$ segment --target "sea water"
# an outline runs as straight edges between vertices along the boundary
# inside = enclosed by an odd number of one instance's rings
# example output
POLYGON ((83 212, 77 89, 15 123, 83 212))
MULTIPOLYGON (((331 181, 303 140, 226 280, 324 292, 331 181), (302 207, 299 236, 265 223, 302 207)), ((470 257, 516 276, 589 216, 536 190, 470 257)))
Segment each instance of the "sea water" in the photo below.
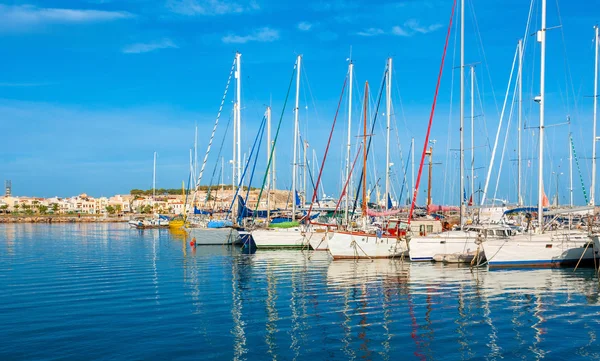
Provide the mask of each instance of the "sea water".
POLYGON ((405 260, 332 261, 326 252, 298 251, 260 251, 246 255, 238 247, 212 246, 191 248, 187 235, 166 230, 133 230, 122 224, 13 224, 0 226, 0 360, 417 360, 567 360, 600 360, 600 315, 599 286, 594 270, 513 270, 493 271, 426 264, 412 264, 405 260))

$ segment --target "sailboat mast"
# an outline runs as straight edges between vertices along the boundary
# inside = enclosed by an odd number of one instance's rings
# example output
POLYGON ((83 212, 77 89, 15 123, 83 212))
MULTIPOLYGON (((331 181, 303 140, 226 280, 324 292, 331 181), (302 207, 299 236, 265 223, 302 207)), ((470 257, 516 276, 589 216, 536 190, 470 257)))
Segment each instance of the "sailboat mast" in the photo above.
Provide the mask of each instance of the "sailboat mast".
MULTIPOLYGON (((415 163, 414 144, 414 138, 415 137, 411 138, 411 195, 413 195, 415 190, 414 164, 415 163)), ((410 199, 411 204, 412 203, 412 199, 410 199)))
POLYGON ((296 208, 295 193, 296 195, 297 167, 298 138, 299 128, 298 120, 299 112, 299 99, 301 67, 301 62, 302 56, 298 54, 296 66, 297 64, 296 92, 295 97, 294 120, 293 151, 293 155, 292 182, 292 222, 295 218, 296 208))
POLYGON ((460 170, 460 188, 459 192, 460 206, 460 222, 461 228, 464 223, 464 201, 463 197, 464 187, 464 115, 465 110, 464 107, 464 69, 465 65, 464 60, 464 26, 465 0, 461 0, 461 23, 460 36, 461 40, 460 49, 460 121, 460 158, 459 162, 460 170))
POLYGON ((474 181, 475 177, 474 172, 475 154, 474 133, 474 116, 475 118, 474 111, 474 85, 475 69, 473 64, 470 69, 471 81, 471 92, 470 96, 471 98, 470 102, 471 108, 471 151, 471 189, 470 193, 472 198, 474 191, 474 181))
POLYGON ((518 81, 518 123, 517 156, 517 166, 518 170, 517 183, 517 203, 520 207, 522 204, 522 84, 523 52, 523 41, 519 40, 518 44, 519 54, 518 81))
POLYGON ((232 159, 232 191, 235 191, 236 180, 237 154, 236 150, 237 138, 237 103, 234 102, 233 117, 233 136, 232 159))
POLYGON ((242 168, 241 157, 241 53, 236 51, 236 95, 237 109, 236 107, 237 121, 236 125, 237 127, 237 158, 238 162, 237 167, 237 175, 238 183, 241 179, 242 168))
POLYGON ((390 57, 387 62, 386 85, 386 118, 387 122, 386 133, 386 162, 385 185, 385 208, 388 209, 388 202, 387 202, 390 192, 390 138, 391 116, 390 114, 391 110, 391 88, 392 66, 392 58, 390 57))
POLYGON ((597 136, 597 111, 598 89, 598 52, 599 30, 598 26, 594 26, 595 34, 595 52, 594 75, 594 90, 593 117, 593 134, 592 157, 592 181, 590 193, 590 205, 595 205, 596 175, 596 160, 597 162, 596 144, 598 139, 597 136))
POLYGON ((363 121, 363 161, 362 198, 362 209, 363 223, 366 218, 367 214, 367 190, 366 192, 367 185, 366 181, 367 165, 367 113, 368 95, 369 85, 368 87, 368 80, 365 84, 365 91, 363 109, 364 120, 363 121))
POLYGON ((154 209, 155 196, 156 178, 156 162, 157 154, 158 153, 154 152, 153 171, 153 189, 152 187, 153 193, 153 207, 154 209))
MULTIPOLYGON (((267 165, 271 157, 271 107, 267 106, 266 110, 267 126, 267 165)), ((270 219, 270 212, 271 204, 270 206, 271 192, 271 166, 267 170, 267 218, 266 220, 268 225, 270 219)))
MULTIPOLYGON (((352 135, 351 131, 352 125, 351 121, 352 117, 352 102, 353 74, 353 64, 351 59, 348 67, 349 79, 348 107, 348 122, 347 145, 346 168, 346 175, 345 179, 349 179, 350 175, 351 161, 351 143, 352 135)), ((349 222, 349 209, 350 199, 349 197, 350 191, 346 190, 345 203, 345 210, 346 224, 350 223, 349 222)))
MULTIPOLYGON (((571 132, 569 132, 569 139, 568 137, 569 143, 568 141, 569 149, 569 180, 570 184, 569 189, 569 200, 570 198, 569 204, 572 209, 573 205, 573 162, 572 164, 573 158, 573 153, 571 143, 571 132)), ((569 121, 570 123, 570 118, 569 121)))
POLYGON ((306 202, 308 194, 307 187, 307 175, 308 169, 307 158, 308 142, 305 140, 303 143, 303 195, 302 204, 305 209, 306 205, 306 202))
POLYGON ((539 98, 540 110, 539 115, 540 119, 539 132, 539 153, 538 155, 539 159, 538 182, 538 224, 542 233, 543 231, 543 199, 544 195, 543 184, 543 177, 544 133, 545 107, 545 67, 546 45, 546 0, 542 0, 542 12, 541 29, 537 34, 538 40, 541 44, 540 69, 540 93, 539 98))

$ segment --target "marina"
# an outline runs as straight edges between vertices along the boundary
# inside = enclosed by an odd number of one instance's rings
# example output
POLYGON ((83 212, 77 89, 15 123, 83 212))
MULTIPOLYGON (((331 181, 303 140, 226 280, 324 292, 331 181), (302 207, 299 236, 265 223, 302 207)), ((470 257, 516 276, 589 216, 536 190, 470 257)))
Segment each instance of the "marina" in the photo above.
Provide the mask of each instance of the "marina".
POLYGON ((239 247, 223 246, 190 247, 185 236, 165 229, 135 230, 124 224, 85 224, 43 225, 11 224, 0 226, 0 288, 0 331, 3 335, 0 351, 1 359, 48 359, 54 357, 100 359, 113 357, 115 353, 127 359, 160 359, 187 360, 201 356, 212 359, 388 359, 399 358, 428 360, 455 359, 555 359, 588 360, 600 359, 598 335, 600 316, 599 284, 593 269, 490 270, 429 263, 412 263, 402 259, 353 260, 334 261, 326 252, 282 250, 258 250, 253 254, 244 254, 239 247))

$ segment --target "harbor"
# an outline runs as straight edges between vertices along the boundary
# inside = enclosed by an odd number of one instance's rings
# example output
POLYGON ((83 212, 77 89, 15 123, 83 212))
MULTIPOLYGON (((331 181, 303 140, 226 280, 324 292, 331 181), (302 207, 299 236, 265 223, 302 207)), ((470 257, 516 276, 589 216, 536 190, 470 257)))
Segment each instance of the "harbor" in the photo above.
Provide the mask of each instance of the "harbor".
POLYGON ((49 6, 0 3, 0 42, 10 41, 9 49, 33 42, 26 48, 9 52, 6 79, 0 79, 0 116, 7 119, 0 156, 0 178, 5 182, 0 203, 0 360, 104 359, 149 360, 484 360, 600 360, 600 211, 597 177, 600 34, 591 3, 538 0, 512 3, 461 0, 421 2, 320 2, 271 4, 267 1, 169 0, 164 3, 93 1, 69 10, 63 2, 49 6))

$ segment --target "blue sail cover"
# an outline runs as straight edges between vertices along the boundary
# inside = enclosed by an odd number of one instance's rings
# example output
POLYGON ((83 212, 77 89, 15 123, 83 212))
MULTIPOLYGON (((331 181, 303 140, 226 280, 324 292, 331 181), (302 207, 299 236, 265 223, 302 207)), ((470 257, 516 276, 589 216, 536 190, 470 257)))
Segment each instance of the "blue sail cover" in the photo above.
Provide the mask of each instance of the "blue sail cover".
POLYGON ((194 207, 194 214, 201 215, 210 215, 211 213, 211 212, 199 209, 196 207, 194 207))
POLYGON ((388 192, 387 203, 387 209, 389 209, 393 208, 393 205, 391 197, 389 193, 388 192))
POLYGON ((297 191, 295 191, 295 202, 296 206, 300 206, 300 199, 299 195, 297 191))
MULTIPOLYGON (((504 212, 504 215, 510 215, 518 213, 537 213, 538 209, 538 207, 519 207, 517 208, 511 209, 504 212)), ((545 212, 549 211, 548 210, 546 207, 542 210, 545 212)))
POLYGON ((241 196, 238 195, 238 218, 240 219, 246 217, 266 218, 268 216, 268 212, 265 210, 258 211, 254 211, 250 209, 246 206, 244 201, 241 196))
POLYGON ((223 228, 232 227, 233 225, 232 221, 228 220, 212 220, 208 222, 207 227, 208 228, 223 228))

